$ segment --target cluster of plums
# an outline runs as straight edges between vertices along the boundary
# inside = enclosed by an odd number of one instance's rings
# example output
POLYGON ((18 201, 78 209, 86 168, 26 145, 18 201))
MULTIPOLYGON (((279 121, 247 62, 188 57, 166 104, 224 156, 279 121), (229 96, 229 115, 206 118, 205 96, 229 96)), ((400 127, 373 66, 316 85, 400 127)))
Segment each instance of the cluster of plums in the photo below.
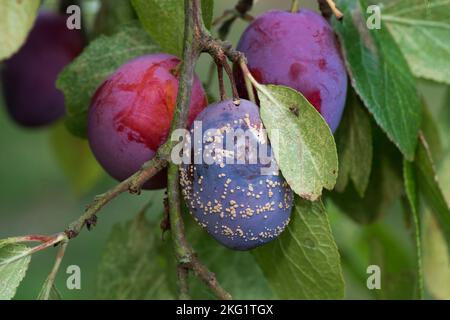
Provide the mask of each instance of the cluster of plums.
MULTIPOLYGON (((92 99, 88 117, 88 137, 91 148, 98 161, 110 175, 119 180, 123 180, 138 170, 143 163, 153 158, 158 149, 167 139, 176 101, 178 86, 177 67, 181 60, 173 56, 161 53, 142 56, 124 64, 101 85, 92 99)), ((300 91, 322 115, 334 133, 339 124, 344 106, 347 87, 347 77, 334 34, 330 26, 320 15, 302 8, 299 12, 270 11, 255 19, 244 32, 237 48, 246 55, 251 73, 260 83, 285 85, 300 91)), ((261 175, 261 165, 258 160, 256 164, 235 164, 219 163, 183 164, 180 168, 180 181, 186 203, 195 219, 203 227, 218 241, 229 248, 244 250, 254 248, 270 241, 279 235, 288 224, 293 204, 293 193, 279 172, 261 175)), ((81 49, 82 43, 67 38, 67 51, 54 42, 59 36, 48 34, 49 25, 59 23, 43 15, 38 21, 24 48, 8 62, 3 77, 8 108, 12 116, 21 123, 28 125, 37 125, 59 117, 62 112, 63 98, 59 92, 54 91, 53 82, 60 68, 71 60, 81 49), (22 75, 21 69, 25 69, 33 75, 22 75), (39 50, 40 46, 51 48, 47 51, 39 50), (32 95, 33 105, 28 104, 32 95)), ((190 105, 188 127, 195 121, 202 121, 202 130, 227 128, 244 130, 262 127, 258 106, 242 98, 239 106, 228 100, 209 105, 200 81, 195 77, 190 105)), ((166 174, 162 172, 150 180, 144 187, 150 189, 165 187, 166 174)), ((236 67, 235 74, 241 97, 246 97, 246 91, 241 74, 236 67)), ((201 140, 201 146, 207 148, 210 141, 201 140)), ((265 143, 257 139, 256 144, 265 143)), ((225 129, 222 133, 225 140, 225 129)))

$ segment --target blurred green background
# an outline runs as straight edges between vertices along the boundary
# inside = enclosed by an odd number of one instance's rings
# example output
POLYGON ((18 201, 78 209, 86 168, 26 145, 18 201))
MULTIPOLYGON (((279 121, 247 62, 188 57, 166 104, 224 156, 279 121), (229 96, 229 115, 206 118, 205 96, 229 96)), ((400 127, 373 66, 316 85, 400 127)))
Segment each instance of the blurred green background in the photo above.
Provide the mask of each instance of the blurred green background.
MULTIPOLYGON (((90 202, 95 194, 102 193, 116 183, 104 174, 97 184, 84 193, 80 186, 74 188, 73 184, 58 161, 53 144, 55 135, 62 132, 54 129, 28 130, 18 127, 10 120, 0 99, 0 238, 18 235, 33 234, 51 234, 61 231, 82 213, 86 204, 90 202)), ((149 200, 153 199, 153 204, 147 215, 150 220, 159 221, 161 217, 163 191, 157 192, 143 192, 140 196, 122 195, 106 207, 99 215, 98 224, 92 232, 83 231, 78 238, 70 242, 57 279, 56 284, 64 299, 89 299, 94 297, 96 276, 99 261, 112 225, 132 219, 149 200), (82 275, 81 290, 67 290, 65 283, 67 276, 65 272, 67 267, 72 264, 80 266, 82 275)), ((381 229, 386 239, 397 246, 406 259, 413 259, 414 251, 409 232, 404 228, 402 208, 398 205, 375 226, 363 227, 358 226, 331 206, 329 211, 336 240, 346 262, 344 266, 347 288, 346 297, 354 299, 374 298, 373 293, 366 289, 364 276, 369 247, 367 243, 359 244, 355 241, 365 229, 378 233, 381 229), (356 249, 366 255, 355 256, 356 249)), ((52 266, 57 249, 51 248, 33 255, 27 275, 18 290, 16 299, 35 299, 52 266)), ((431 109, 436 111, 444 105, 446 87, 429 82, 421 81, 419 87, 431 109)), ((289 9, 290 0, 256 1, 251 14, 255 16, 271 8, 289 9)), ((211 58, 205 55, 199 61, 197 71, 202 80, 206 81, 211 58)), ((246 25, 244 21, 236 21, 228 39, 235 45, 246 25)), ((236 1, 215 1, 215 16, 222 14, 224 10, 233 7, 236 1)), ((316 8, 316 1, 301 1, 303 7, 316 8)), ((211 88, 212 92, 218 92, 217 79, 214 78, 211 88)), ((80 155, 69 155, 77 162, 80 155)), ((393 247, 393 252, 398 249, 393 247)))

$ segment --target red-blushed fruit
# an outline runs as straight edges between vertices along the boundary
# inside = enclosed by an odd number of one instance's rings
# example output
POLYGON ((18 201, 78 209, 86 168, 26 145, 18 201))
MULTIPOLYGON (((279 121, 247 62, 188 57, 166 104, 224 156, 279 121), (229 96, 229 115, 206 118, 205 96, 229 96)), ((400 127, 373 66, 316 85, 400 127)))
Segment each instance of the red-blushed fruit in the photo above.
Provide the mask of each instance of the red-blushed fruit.
POLYGON ((6 61, 1 77, 7 109, 12 118, 19 124, 28 127, 34 127, 47 125, 62 117, 65 110, 63 93, 55 88, 55 82, 60 71, 82 51, 84 44, 83 36, 80 30, 69 30, 66 25, 66 16, 51 12, 41 12, 38 17, 23 47, 14 55, 6 61))
MULTIPOLYGON (((176 57, 166 54, 152 54, 139 57, 124 64, 107 79, 98 89, 92 100, 88 116, 88 137, 91 148, 98 161, 111 176, 121 181, 132 175, 147 161, 154 157, 158 149, 166 140, 168 136, 176 102, 178 88, 177 67, 181 61, 176 57)), ((207 100, 199 79, 195 77, 192 92, 188 122, 189 126, 196 115, 202 111, 207 104, 207 100)), ((144 188, 148 189, 163 188, 166 184, 166 173, 162 171, 145 184, 144 188)))
MULTIPOLYGON (((340 122, 345 104, 347 85, 347 76, 344 63, 340 55, 339 47, 332 29, 326 20, 318 14, 308 9, 302 9, 298 12, 294 13, 283 11, 270 11, 258 17, 247 27, 240 40, 237 49, 246 55, 249 69, 257 81, 264 84, 272 84, 283 85, 293 88, 302 93, 321 114, 334 133, 340 122)), ((235 70, 240 95, 246 98, 247 94, 240 70, 235 66, 235 70)))

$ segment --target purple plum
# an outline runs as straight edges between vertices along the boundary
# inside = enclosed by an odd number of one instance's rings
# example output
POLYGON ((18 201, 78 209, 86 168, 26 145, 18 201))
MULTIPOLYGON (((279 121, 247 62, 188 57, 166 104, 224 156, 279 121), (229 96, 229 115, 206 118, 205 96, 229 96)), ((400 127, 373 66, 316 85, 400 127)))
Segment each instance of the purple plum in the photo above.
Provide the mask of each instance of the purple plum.
POLYGON ((267 139, 262 133, 263 126, 260 118, 258 106, 249 101, 241 99, 240 106, 235 106, 231 99, 210 105, 198 115, 194 123, 194 129, 201 122, 203 140, 196 137, 194 131, 194 140, 203 141, 200 145, 193 144, 191 153, 195 156, 201 155, 202 161, 193 161, 189 164, 185 163, 180 166, 180 181, 184 198, 194 219, 214 238, 226 247, 237 250, 247 250, 263 245, 278 237, 288 224, 293 204, 293 193, 276 166, 271 166, 275 161, 271 156, 271 148, 267 139), (210 161, 203 156, 207 150, 211 155, 210 161), (261 154, 261 148, 265 146, 265 153, 261 154), (240 145, 238 137, 244 137, 240 145), (268 156, 263 162, 264 154, 268 156), (231 146, 226 147, 229 141, 231 146))
MULTIPOLYGON (((178 88, 177 68, 180 62, 177 57, 166 54, 151 54, 136 58, 124 64, 109 77, 97 90, 92 100, 88 115, 88 137, 91 149, 96 158, 103 167, 111 176, 120 181, 126 179, 139 169, 144 163, 154 157, 158 149, 167 139, 174 111, 178 88)), ((192 93, 188 122, 191 123, 197 114, 201 112, 208 103, 199 78, 195 77, 192 93)), ((150 189, 162 188, 166 186, 166 172, 162 171, 145 184, 143 188, 150 189)))
MULTIPOLYGON (((264 84, 274 84, 288 86, 302 93, 315 108, 321 113, 333 132, 337 129, 340 122, 345 104, 347 85, 347 76, 344 63, 340 54, 339 46, 332 29, 326 20, 320 15, 308 9, 302 9, 295 13, 275 10, 267 12, 256 18, 247 28, 240 39, 237 49, 246 55, 250 71, 257 81, 264 84)), ((240 70, 236 65, 235 70, 240 95, 246 98, 247 94, 240 70)))
POLYGON ((7 109, 12 118, 19 124, 26 127, 37 127, 47 125, 63 117, 65 110, 63 93, 55 88, 55 82, 60 71, 80 53, 84 46, 83 36, 80 30, 69 30, 66 26, 66 16, 51 12, 41 12, 38 16, 34 25, 24 45, 18 52, 5 62, 4 69, 1 76, 7 109))

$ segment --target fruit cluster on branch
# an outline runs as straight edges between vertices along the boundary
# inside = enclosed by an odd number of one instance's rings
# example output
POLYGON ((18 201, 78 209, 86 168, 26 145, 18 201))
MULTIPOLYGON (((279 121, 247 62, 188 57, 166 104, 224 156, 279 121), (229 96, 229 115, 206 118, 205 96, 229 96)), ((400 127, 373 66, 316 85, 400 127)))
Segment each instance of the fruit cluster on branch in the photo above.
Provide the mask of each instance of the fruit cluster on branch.
MULTIPOLYGON (((304 94, 326 120, 332 131, 338 127, 343 110, 347 86, 347 78, 332 29, 320 15, 305 9, 295 12, 271 11, 253 20, 243 35, 236 50, 229 42, 214 38, 203 23, 200 0, 184 0, 185 18, 183 59, 164 53, 141 56, 124 64, 105 80, 93 96, 89 110, 87 127, 90 147, 97 160, 108 173, 121 182, 113 188, 96 198, 81 217, 71 224, 65 231, 42 241, 35 251, 57 243, 63 244, 52 274, 54 278, 68 240, 77 236, 85 225, 89 228, 96 223, 98 211, 124 191, 139 194, 142 188, 151 189, 166 187, 169 213, 168 218, 178 265, 178 276, 180 287, 180 298, 188 298, 188 273, 191 271, 207 284, 213 293, 220 299, 230 299, 231 295, 222 288, 213 274, 199 260, 185 237, 181 200, 182 195, 196 221, 221 243, 232 249, 247 250, 264 244, 279 236, 288 224, 293 204, 292 190, 279 172, 261 175, 264 164, 248 164, 228 165, 223 161, 212 165, 196 164, 175 165, 170 158, 175 142, 168 138, 177 129, 190 127, 194 120, 203 121, 204 130, 218 128, 221 134, 218 138, 224 140, 227 130, 259 130, 263 128, 252 83, 287 85, 304 94), (208 53, 217 65, 221 101, 207 107, 207 98, 200 81, 194 73, 197 60, 202 52, 208 53), (233 100, 226 100, 223 82, 223 70, 231 83, 233 100), (277 64, 272 63, 277 56, 277 64)), ((44 88, 43 95, 37 94, 33 114, 21 99, 32 84, 22 83, 21 79, 33 79, 21 76, 22 62, 33 63, 30 67, 40 73, 36 60, 42 58, 29 56, 40 45, 48 46, 49 39, 41 38, 47 28, 67 29, 58 25, 66 21, 56 16, 41 15, 22 52, 8 62, 3 77, 7 80, 6 99, 13 118, 25 125, 43 125, 53 121, 63 114, 63 98, 60 92, 44 88)), ((63 58, 50 64, 54 68, 41 80, 41 85, 52 86, 62 67, 68 63, 82 50, 83 41, 81 33, 73 32, 68 35, 72 42, 72 46, 50 46, 53 53, 63 58)), ((235 9, 241 17, 245 18, 254 1, 240 0, 235 9)), ((257 146, 266 145, 271 153, 269 141, 253 135, 257 146)), ((235 160, 239 160, 239 149, 233 152, 235 160)), ((44 60, 52 56, 43 53, 44 60)))

